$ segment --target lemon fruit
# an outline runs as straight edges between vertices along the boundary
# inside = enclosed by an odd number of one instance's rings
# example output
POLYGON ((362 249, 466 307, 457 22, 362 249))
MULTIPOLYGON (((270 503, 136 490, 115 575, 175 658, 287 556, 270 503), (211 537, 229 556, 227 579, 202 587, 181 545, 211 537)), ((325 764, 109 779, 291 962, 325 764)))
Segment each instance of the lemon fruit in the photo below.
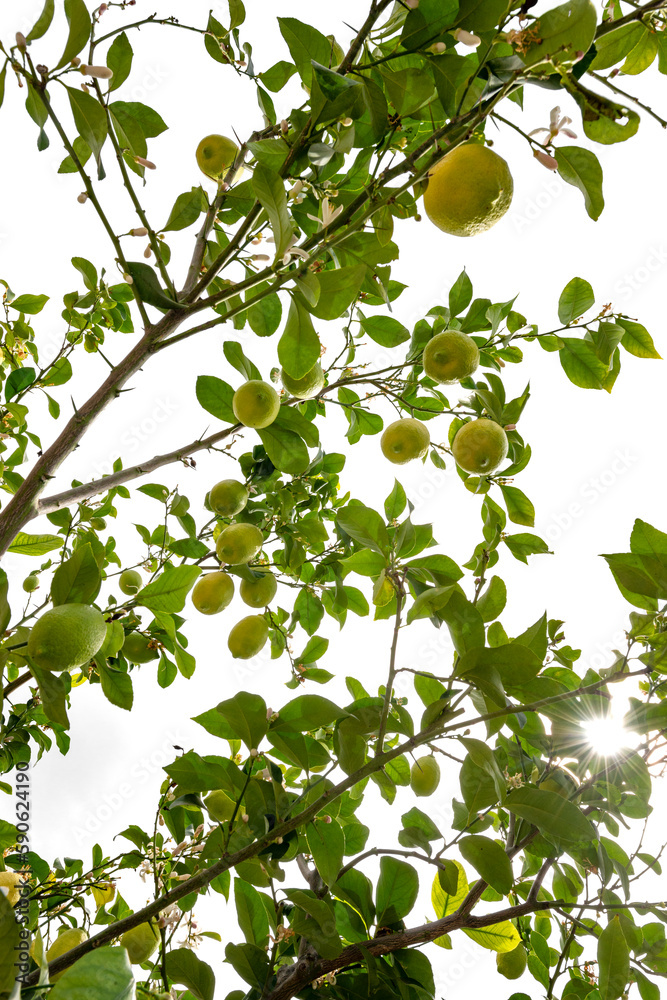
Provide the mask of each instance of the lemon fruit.
POLYGON ((425 374, 433 381, 440 384, 453 384, 471 375, 477 369, 479 362, 479 349, 473 340, 466 334, 455 330, 448 330, 435 335, 427 344, 424 350, 422 362, 425 374))
POLYGON ((417 796, 424 797, 432 795, 437 788, 440 780, 440 768, 438 763, 433 755, 429 755, 416 760, 411 767, 410 782, 411 789, 417 796))
POLYGON ((424 208, 431 222, 446 233, 457 236, 470 236, 490 229, 509 210, 513 192, 513 181, 507 162, 486 146, 473 143, 465 143, 453 149, 432 170, 424 197, 424 208))
POLYGON ((508 441, 503 427, 494 421, 486 418, 479 418, 463 425, 457 432, 452 445, 453 456, 460 468, 471 474, 484 475, 494 472, 506 458, 508 450, 508 441))
POLYGON ((39 584, 39 580, 38 576, 34 574, 30 574, 23 582, 22 586, 24 591, 28 593, 32 593, 38 588, 39 584))
POLYGON ((204 800, 207 809, 210 817, 218 823, 226 822, 230 820, 236 808, 236 802, 222 790, 217 790, 210 793, 204 800))
POLYGON ((217 134, 210 134, 200 141, 196 151, 196 159, 199 167, 205 175, 215 180, 222 180, 229 169, 233 164, 238 152, 238 147, 235 142, 227 137, 217 134))
POLYGON ((497 953, 496 957, 497 969, 499 973, 509 980, 514 980, 520 978, 523 974, 527 965, 527 955, 526 950, 523 944, 519 943, 516 948, 508 952, 497 953))
POLYGON ((264 646, 268 638, 268 626, 263 617, 258 615, 252 615, 244 618, 235 625, 230 632, 228 639, 228 647, 234 659, 248 659, 258 654, 264 646))
POLYGON ((302 399, 309 399, 316 395, 324 386, 325 378, 320 364, 318 361, 305 375, 300 378, 294 378, 286 373, 282 368, 280 375, 283 386, 292 396, 302 399))
POLYGON ((248 490, 243 483, 233 479, 226 479, 214 485, 208 495, 208 502, 211 510, 219 516, 228 517, 233 517, 240 513, 246 506, 249 496, 248 490))
POLYGON ((221 563, 235 565, 246 564, 257 555, 262 548, 263 540, 263 535, 260 529, 255 525, 243 523, 238 523, 226 526, 217 538, 216 549, 217 556, 221 563))
POLYGON ((127 635, 122 646, 122 652, 126 659, 132 663, 137 664, 143 664, 151 661, 157 658, 159 654, 157 650, 149 645, 150 639, 138 632, 132 632, 127 635))
POLYGON ((280 408, 280 399, 274 388, 269 384, 260 380, 249 380, 236 390, 232 402, 232 407, 237 420, 246 426, 257 429, 261 429, 271 425, 278 415, 280 408))
POLYGON ((125 932, 120 939, 120 945, 127 950, 129 961, 133 964, 141 964, 149 959, 157 948, 159 936, 158 930, 153 924, 146 922, 125 932))
POLYGON ((430 442, 429 431, 422 422, 414 418, 403 418, 392 423, 384 430, 381 440, 381 447, 384 457, 395 464, 404 464, 414 459, 421 458, 426 455, 430 442))
POLYGON ((226 608, 231 601, 234 594, 234 584, 230 576, 224 572, 220 571, 204 575, 196 582, 192 594, 192 602, 195 608, 202 614, 211 615, 217 614, 226 608))
POLYGON ((143 587, 143 580, 140 573, 135 570, 125 570, 120 574, 119 581, 119 588, 122 593, 126 595, 134 595, 143 587))
POLYGON ((63 671, 79 667, 87 663, 101 647, 106 637, 107 625, 101 612, 88 605, 77 603, 59 605, 49 610, 37 621, 28 638, 27 649, 29 655, 39 668, 54 671, 63 671))
POLYGON ((7 900, 12 907, 17 903, 21 895, 20 885, 22 881, 22 877, 20 873, 11 871, 2 871, 0 874, 0 886, 7 888, 7 900))
POLYGON ((269 571, 258 576, 251 580, 243 580, 240 585, 240 595, 245 604, 253 608, 263 608, 269 605, 275 596, 277 589, 277 582, 274 576, 269 571))
MULTIPOLYGON (((46 952, 46 958, 49 963, 82 943, 88 939, 88 934, 83 928, 69 928, 62 932, 56 939, 46 952)), ((51 983, 57 981, 67 969, 50 976, 51 983)))

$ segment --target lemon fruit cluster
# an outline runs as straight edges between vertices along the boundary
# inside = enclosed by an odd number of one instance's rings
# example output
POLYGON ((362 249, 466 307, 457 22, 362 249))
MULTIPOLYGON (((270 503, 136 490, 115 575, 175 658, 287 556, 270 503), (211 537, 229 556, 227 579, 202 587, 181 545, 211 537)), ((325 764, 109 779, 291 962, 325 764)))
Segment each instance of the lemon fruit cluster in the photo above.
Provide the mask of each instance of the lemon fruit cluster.
POLYGON ((456 147, 437 163, 429 175, 428 186, 424 194, 424 208, 429 219, 440 229, 448 234, 463 237, 475 235, 489 229, 498 222, 510 207, 513 193, 513 180, 507 162, 487 146, 475 143, 465 143, 456 147))

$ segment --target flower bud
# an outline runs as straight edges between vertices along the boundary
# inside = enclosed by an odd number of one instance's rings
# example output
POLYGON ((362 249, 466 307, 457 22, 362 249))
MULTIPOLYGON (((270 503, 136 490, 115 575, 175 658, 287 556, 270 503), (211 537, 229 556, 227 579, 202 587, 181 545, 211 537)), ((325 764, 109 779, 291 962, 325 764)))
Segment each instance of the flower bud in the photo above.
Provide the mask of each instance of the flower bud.
POLYGON ((156 165, 152 162, 140 156, 135 155, 134 158, 135 162, 147 168, 152 170, 156 169, 156 165))
POLYGON ((88 193, 84 191, 85 192, 82 192, 78 195, 77 200, 80 204, 84 204, 88 199, 88 193))
POLYGON ((250 753, 251 758, 255 758, 259 756, 259 751, 255 748, 251 748, 250 753))
POLYGON ((252 260, 261 261, 268 261, 271 259, 269 255, 263 254, 254 254, 256 255, 252 255, 252 260))
POLYGON ((446 51, 447 45, 443 42, 436 42, 430 46, 429 51, 435 54, 439 54, 446 51))
POLYGON ((405 6, 409 8, 410 9, 414 9, 418 8, 419 4, 419 0, 404 0, 405 6))
POLYGON ((241 818, 243 823, 247 824, 249 821, 249 816, 247 813, 243 813, 241 818))
POLYGON ((150 245, 148 245, 144 251, 144 254, 143 254, 145 258, 150 258, 152 254, 152 249, 150 245))
POLYGON ((481 43, 481 39, 478 36, 463 29, 457 29, 452 33, 458 42, 467 46, 476 47, 481 43))
POLYGON ((79 68, 81 73, 98 79, 110 79, 113 75, 113 70, 104 66, 99 66, 82 64, 79 68))
POLYGON ((329 824, 333 821, 332 820, 331 816, 327 815, 323 817, 323 821, 325 824, 329 824))
POLYGON ((552 171, 556 171, 558 168, 558 161, 544 150, 534 150, 533 154, 540 164, 552 171))
POLYGON ((76 68, 76 67, 80 66, 81 62, 81 61, 80 57, 76 56, 71 61, 71 65, 76 68))
POLYGON ((88 94, 89 92, 89 88, 87 84, 83 83, 81 86, 82 91, 88 94))
POLYGON ((353 124, 353 119, 349 117, 346 117, 342 119, 341 123, 343 127, 348 127, 353 124))
POLYGON ((125 272, 123 274, 123 278, 125 282, 131 285, 133 284, 133 279, 132 277, 129 273, 125 272))
POLYGON ((27 47, 27 41, 25 36, 19 30, 16 34, 16 44, 21 52, 25 52, 27 47))
POLYGON ((148 230, 144 227, 140 227, 129 230, 129 236, 140 237, 144 237, 148 235, 148 230))
POLYGON ((286 135, 289 131, 289 124, 287 120, 283 119, 280 124, 280 128, 283 135, 286 135))

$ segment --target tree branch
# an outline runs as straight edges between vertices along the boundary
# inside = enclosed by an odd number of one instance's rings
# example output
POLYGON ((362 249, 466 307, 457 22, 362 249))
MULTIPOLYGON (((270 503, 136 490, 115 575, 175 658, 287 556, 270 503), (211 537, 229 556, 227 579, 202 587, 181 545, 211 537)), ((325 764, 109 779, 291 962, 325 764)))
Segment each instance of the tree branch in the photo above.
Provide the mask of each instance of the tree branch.
POLYGON ((598 26, 595 37, 599 38, 633 21, 641 19, 645 14, 662 9, 666 8, 665 0, 652 0, 650 2, 617 19, 604 22, 598 26))
POLYGON ((396 657, 399 633, 401 625, 401 616, 405 596, 403 584, 401 579, 397 593, 397 606, 391 647, 389 669, 383 705, 375 751, 376 756, 382 754, 385 733, 391 700, 391 696, 396 669, 396 657))

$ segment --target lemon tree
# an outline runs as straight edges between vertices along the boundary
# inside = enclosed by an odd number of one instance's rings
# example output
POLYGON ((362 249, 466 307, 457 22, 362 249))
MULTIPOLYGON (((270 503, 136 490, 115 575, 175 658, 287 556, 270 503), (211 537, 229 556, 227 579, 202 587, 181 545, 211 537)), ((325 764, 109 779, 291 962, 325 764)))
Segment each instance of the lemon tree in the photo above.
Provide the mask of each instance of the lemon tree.
MULTIPOLYGON (((607 398, 630 363, 660 358, 648 328, 577 275, 555 289, 550 246, 540 246, 542 316, 523 315, 520 261, 494 256, 495 302, 474 274, 475 248, 507 232, 519 155, 581 192, 580 210, 596 221, 604 209, 603 170, 650 171, 640 152, 621 162, 613 146, 636 135, 642 118, 665 121, 625 76, 657 82, 667 69, 665 3, 570 1, 547 10, 493 0, 369 0, 351 30, 332 7, 328 33, 294 16, 271 17, 281 51, 256 44, 263 17, 239 0, 220 3, 202 21, 185 9, 146 15, 130 3, 46 0, 40 14, 6 3, 17 27, 0 39, 0 112, 12 158, 35 140, 46 180, 73 201, 69 234, 79 245, 61 301, 42 292, 60 235, 50 230, 54 198, 40 198, 40 236, 30 261, 4 259, 1 283, 0 586, 0 796, 15 794, 16 818, 0 821, 0 1000, 147 997, 356 1000, 368 996, 436 1000, 435 974, 464 943, 521 997, 654 1000, 667 970, 664 893, 654 888, 664 846, 650 799, 664 757, 667 532, 637 518, 626 551, 603 556, 631 612, 613 662, 600 670, 582 664, 555 609, 525 623, 504 578, 516 559, 527 574, 551 555, 522 475, 541 442, 525 440, 531 371, 551 365, 556 379, 607 398), (56 858, 26 841, 27 768, 52 760, 67 821, 78 775, 67 754, 81 739, 69 716, 105 698, 126 744, 155 725, 165 697, 181 699, 186 683, 202 707, 188 725, 188 742, 141 786, 151 812, 89 849, 77 839, 56 858), (118 454, 104 474, 91 474, 84 457, 106 440, 98 420, 105 411, 121 426, 129 389, 153 393, 167 367, 180 376, 195 358, 199 368, 178 412, 179 437, 158 455, 145 438, 140 455, 118 454), (406 220, 432 227, 449 293, 431 304, 415 278, 411 307, 403 308, 406 220), (179 194, 177 171, 155 159, 166 130, 185 143, 188 102, 206 102, 214 130, 194 143, 188 158, 198 183, 179 194), (134 51, 152 52, 169 31, 184 53, 169 71, 181 103, 152 106, 134 51), (606 758, 591 745, 584 723, 605 721, 613 691, 622 691, 635 743, 606 758), (450 473, 435 524, 424 523, 406 485, 433 469, 450 473), (355 647, 338 637, 355 620, 384 678, 373 684, 355 647), (555 92, 549 127, 532 127, 529 94, 555 92), (258 113, 246 122, 229 96, 240 83, 254 92, 258 113), (399 474, 383 503, 373 500, 377 468, 399 474), (215 94, 203 94, 197 71, 203 60, 220 75, 215 94), (451 556, 453 534, 470 542, 465 563, 451 556), (351 461, 362 437, 379 464, 351 461), (436 657, 424 654, 423 629, 434 629, 436 657), (89 249, 93 224, 107 242, 105 252, 89 249), (272 705, 259 666, 283 694, 272 705), (379 799, 394 810, 394 823, 382 824, 379 799)), ((85 747, 102 777, 109 769, 95 741, 85 747)), ((11 198, 34 208, 28 180, 11 198)), ((562 211, 571 234, 581 217, 562 211)))

